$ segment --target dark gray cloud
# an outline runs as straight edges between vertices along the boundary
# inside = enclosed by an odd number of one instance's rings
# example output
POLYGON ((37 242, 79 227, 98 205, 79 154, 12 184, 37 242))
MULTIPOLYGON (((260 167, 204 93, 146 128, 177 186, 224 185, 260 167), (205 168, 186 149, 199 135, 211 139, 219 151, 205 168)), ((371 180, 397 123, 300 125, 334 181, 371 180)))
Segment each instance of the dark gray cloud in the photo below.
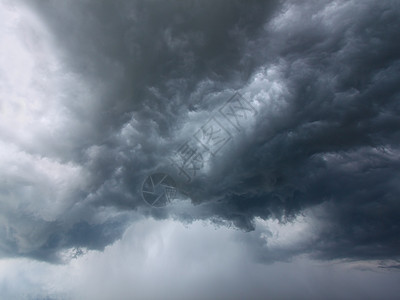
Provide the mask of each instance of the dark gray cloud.
MULTIPOLYGON (((222 226, 215 229, 210 222, 197 221, 185 227, 180 221, 164 220, 157 220, 146 218, 129 226, 121 239, 101 252, 92 251, 63 265, 57 265, 34 261, 24 264, 22 259, 12 261, 8 260, 3 261, 0 273, 0 293, 4 299, 108 299, 112 298, 123 299, 166 299, 238 299, 242 298, 261 299, 271 298, 276 299, 397 299, 400 288, 397 283, 400 277, 400 273, 381 269, 377 273, 369 262, 354 263, 323 261, 316 262, 303 257, 298 257, 289 262, 277 262, 273 264, 261 264, 253 259, 248 252, 250 243, 237 242, 242 238, 253 234, 222 226)), ((287 233, 293 234, 292 227, 287 233)))
MULTIPOLYGON (((217 222, 229 222, 245 230, 254 230, 254 218, 275 218, 288 223, 305 210, 317 206, 322 209, 314 217, 323 224, 316 231, 318 237, 300 247, 286 250, 285 255, 259 254, 266 259, 278 259, 305 252, 320 258, 383 259, 398 258, 400 228, 399 179, 399 61, 400 45, 395 39, 398 32, 400 7, 396 2, 357 1, 221 1, 217 3, 210 1, 87 1, 77 2, 36 1, 23 4, 35 12, 48 30, 49 40, 63 67, 61 91, 57 98, 67 121, 50 136, 45 129, 36 142, 17 143, 27 156, 40 163, 42 156, 57 164, 69 184, 61 195, 49 193, 48 199, 56 198, 53 210, 45 214, 39 206, 25 211, 13 208, 11 204, 3 204, 7 217, 2 230, 7 238, 0 242, 5 255, 25 255, 47 260, 55 260, 60 249, 77 247, 100 249, 121 236, 129 211, 161 218, 173 217, 186 222, 198 219, 211 219, 217 222), (225 120, 224 125, 235 133, 232 140, 189 185, 169 165, 168 157, 183 142, 190 138, 237 91, 257 107, 257 115, 237 133, 225 120), (174 175, 194 206, 178 204, 159 209, 150 209, 141 198, 140 187, 146 176, 160 170, 165 170, 174 175)), ((59 185, 46 177, 16 175, 0 186, 6 197, 36 199, 49 187, 59 185), (16 194, 22 187, 27 187, 27 194, 16 194)), ((32 170, 41 174, 33 164, 32 170)))

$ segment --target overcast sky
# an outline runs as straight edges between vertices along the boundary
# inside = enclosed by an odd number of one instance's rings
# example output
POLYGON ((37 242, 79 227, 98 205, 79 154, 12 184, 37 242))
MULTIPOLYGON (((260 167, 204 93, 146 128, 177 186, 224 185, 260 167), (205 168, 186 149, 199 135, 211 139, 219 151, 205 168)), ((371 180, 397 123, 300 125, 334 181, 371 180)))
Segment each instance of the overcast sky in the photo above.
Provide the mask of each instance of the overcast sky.
POLYGON ((400 292, 400 53, 400 2, 369 0, 204 1, 118 0, 0 0, 0 299, 7 299, 314 299, 397 299, 400 292))

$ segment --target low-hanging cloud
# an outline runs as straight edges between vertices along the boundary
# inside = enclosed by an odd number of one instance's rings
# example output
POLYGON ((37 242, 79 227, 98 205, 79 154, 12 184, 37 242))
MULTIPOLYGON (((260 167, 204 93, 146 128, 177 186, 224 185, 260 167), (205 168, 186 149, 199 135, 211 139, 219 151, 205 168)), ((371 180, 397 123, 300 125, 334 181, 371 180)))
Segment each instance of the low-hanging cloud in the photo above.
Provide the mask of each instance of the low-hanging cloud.
MULTIPOLYGON (((23 65, 38 82, 18 80, 7 71, 18 64, 11 60, 9 67, 1 69, 1 76, 8 78, 9 85, 1 90, 2 103, 19 103, 21 97, 39 104, 16 109, 33 118, 31 122, 0 123, 2 148, 1 217, 1 248, 4 255, 21 255, 56 261, 58 251, 67 248, 82 247, 100 249, 120 237, 132 211, 158 218, 174 217, 186 223, 200 218, 230 223, 244 230, 255 230, 255 218, 290 222, 307 209, 318 207, 318 213, 312 217, 321 224, 311 241, 295 249, 287 248, 287 256, 308 252, 320 258, 396 259, 400 245, 399 202, 399 92, 398 83, 400 46, 394 40, 399 26, 399 7, 395 2, 358 1, 250 1, 245 4, 238 1, 175 1, 167 3, 160 1, 122 1, 46 2, 15 3, 19 16, 32 18, 24 28, 20 23, 9 24, 20 38, 12 42, 32 65, 23 65), (258 111, 240 132, 236 131, 232 139, 188 185, 175 173, 176 179, 193 205, 178 204, 158 209, 149 208, 140 196, 140 188, 146 176, 168 167, 170 154, 183 142, 190 138, 237 91, 258 111), (18 88, 25 92, 6 101, 6 94, 18 88)), ((2 119, 11 122, 14 114, 10 108, 10 116, 2 119)), ((278 256, 260 255, 265 258, 283 259, 278 256)))

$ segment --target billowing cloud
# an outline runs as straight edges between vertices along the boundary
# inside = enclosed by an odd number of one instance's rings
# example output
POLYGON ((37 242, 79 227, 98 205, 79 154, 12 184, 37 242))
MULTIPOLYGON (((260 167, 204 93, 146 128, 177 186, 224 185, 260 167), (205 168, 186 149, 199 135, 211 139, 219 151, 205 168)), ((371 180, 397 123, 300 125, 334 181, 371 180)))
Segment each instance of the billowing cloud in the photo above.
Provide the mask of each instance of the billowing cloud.
POLYGON ((308 227, 302 243, 287 242, 273 250, 265 250, 259 237, 245 239, 256 256, 263 260, 287 259, 303 252, 322 259, 397 259, 400 244, 399 203, 399 99, 398 76, 400 46, 395 40, 399 25, 399 7, 395 2, 358 1, 250 1, 245 4, 238 1, 146 1, 63 1, 2 2, 0 93, 0 167, 0 248, 3 256, 29 256, 44 260, 59 261, 65 249, 101 249, 121 237, 126 225, 139 215, 190 222, 201 219, 257 232, 264 222, 290 224, 310 210, 316 227, 308 227), (210 119, 229 139, 215 154, 208 157, 190 180, 169 163, 175 151, 187 141, 207 154, 201 140, 210 119), (165 172, 174 177, 179 187, 177 201, 163 208, 155 209, 148 206, 141 197, 141 186, 146 177, 154 172, 165 172), (230 115, 224 111, 233 95, 240 97, 245 108, 230 115))
MULTIPOLYGON (((243 238, 249 238, 249 233, 222 226, 218 227, 209 222, 196 221, 186 227, 180 221, 143 219, 127 228, 121 239, 105 248, 104 252, 90 251, 61 266, 37 261, 28 263, 22 259, 16 259, 0 262, 0 293, 4 299, 52 299, 73 300, 77 299, 100 300, 114 298, 123 300, 128 299, 237 299, 245 298, 258 299, 387 299, 397 299, 400 288, 397 283, 400 275, 383 269, 378 271, 373 263, 318 262, 302 257, 286 262, 278 262, 271 264, 260 264, 249 255, 248 243, 242 243, 243 238)), ((294 226, 283 227, 273 223, 267 224, 271 230, 273 245, 275 249, 292 242, 293 235, 303 238, 302 230, 306 230, 305 221, 302 217, 297 223, 303 224, 299 230, 293 230, 294 226)))

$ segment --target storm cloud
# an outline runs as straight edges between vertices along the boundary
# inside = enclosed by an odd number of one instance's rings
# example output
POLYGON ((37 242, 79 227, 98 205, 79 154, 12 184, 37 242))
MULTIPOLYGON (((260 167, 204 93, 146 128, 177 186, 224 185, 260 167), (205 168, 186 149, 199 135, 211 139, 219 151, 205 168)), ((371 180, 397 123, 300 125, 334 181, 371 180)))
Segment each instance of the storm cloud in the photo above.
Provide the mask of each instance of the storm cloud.
POLYGON ((1 12, 0 113, 0 248, 3 257, 21 256, 59 263, 65 249, 103 249, 120 238, 128 225, 141 215, 161 220, 171 218, 186 223, 204 220, 253 232, 240 237, 249 245, 249 252, 262 261, 285 260, 300 254, 308 254, 317 259, 399 260, 400 238, 400 162, 400 105, 399 92, 400 44, 396 40, 400 26, 400 6, 394 1, 44 1, 5 1, 1 12), (195 134, 213 115, 231 135, 231 139, 189 182, 170 163, 169 158, 183 142, 194 139, 195 134), (284 227, 306 214, 313 225, 307 229, 311 236, 300 243, 274 251, 260 239, 258 223, 273 219, 284 227), (166 172, 175 178, 180 190, 178 200, 162 208, 152 208, 143 201, 140 189, 147 176, 157 172, 166 172), (220 110, 233 95, 239 95, 255 109, 238 130, 221 115, 220 110))

